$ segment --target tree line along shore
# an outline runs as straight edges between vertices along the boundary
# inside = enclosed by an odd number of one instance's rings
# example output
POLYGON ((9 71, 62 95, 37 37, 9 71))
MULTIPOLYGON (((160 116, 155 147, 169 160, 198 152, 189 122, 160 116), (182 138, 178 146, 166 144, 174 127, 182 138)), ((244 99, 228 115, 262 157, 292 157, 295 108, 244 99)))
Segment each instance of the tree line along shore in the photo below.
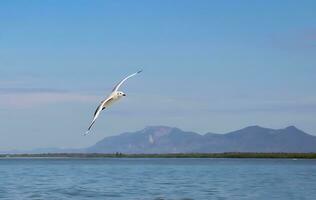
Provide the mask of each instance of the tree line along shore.
POLYGON ((52 153, 30 154, 0 154, 0 158, 269 158, 274 159, 272 158, 281 159, 316 159, 316 153, 246 153, 242 152, 242 153, 238 152, 218 153, 182 153, 160 154, 125 154, 117 152, 112 154, 94 153, 52 153))

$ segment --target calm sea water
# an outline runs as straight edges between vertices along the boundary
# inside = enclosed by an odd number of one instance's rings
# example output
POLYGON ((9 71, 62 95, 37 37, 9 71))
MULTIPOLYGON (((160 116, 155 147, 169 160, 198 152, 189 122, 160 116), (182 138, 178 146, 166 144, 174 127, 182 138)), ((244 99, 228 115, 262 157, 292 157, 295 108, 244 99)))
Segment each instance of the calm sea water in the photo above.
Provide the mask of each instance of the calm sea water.
POLYGON ((208 199, 248 199, 265 200, 269 199, 288 200, 306 199, 307 200, 316 199, 316 160, 288 160, 266 159, 0 159, 0 199, 43 199, 47 200, 80 199, 147 200, 180 199, 184 200, 195 199, 199 200, 208 199))

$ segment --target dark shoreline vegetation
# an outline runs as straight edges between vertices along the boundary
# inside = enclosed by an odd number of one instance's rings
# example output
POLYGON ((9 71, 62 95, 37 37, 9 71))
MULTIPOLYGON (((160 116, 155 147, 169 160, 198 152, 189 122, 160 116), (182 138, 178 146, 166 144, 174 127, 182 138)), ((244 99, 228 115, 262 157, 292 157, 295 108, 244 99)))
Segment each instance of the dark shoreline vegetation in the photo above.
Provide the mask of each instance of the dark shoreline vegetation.
POLYGON ((128 154, 116 153, 112 154, 92 153, 54 153, 32 154, 0 154, 0 158, 259 158, 284 159, 316 159, 316 153, 250 153, 231 152, 227 153, 184 153, 162 154, 128 154))

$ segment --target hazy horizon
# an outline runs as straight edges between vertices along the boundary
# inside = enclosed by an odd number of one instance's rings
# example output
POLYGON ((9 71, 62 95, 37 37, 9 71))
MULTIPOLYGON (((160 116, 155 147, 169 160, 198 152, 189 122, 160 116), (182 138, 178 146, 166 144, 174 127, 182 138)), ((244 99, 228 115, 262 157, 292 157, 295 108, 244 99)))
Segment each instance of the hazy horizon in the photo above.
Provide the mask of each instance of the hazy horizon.
POLYGON ((287 3, 271 1, 209 1, 205 0, 165 1, 133 1, 129 2, 107 1, 20 1, 0 1, 0 23, 2 27, 0 34, 0 119, 2 123, 0 130, 0 150, 25 149, 48 147, 58 147, 77 148, 89 146, 107 136, 125 132, 139 130, 149 125, 166 125, 200 133, 212 132, 224 133, 253 125, 276 129, 293 125, 309 134, 316 135, 316 62, 315 58, 316 42, 316 1, 287 1, 287 3), (89 136, 83 136, 99 103, 123 77, 140 69, 145 70, 138 76, 130 80, 121 88, 128 96, 102 113, 89 136))

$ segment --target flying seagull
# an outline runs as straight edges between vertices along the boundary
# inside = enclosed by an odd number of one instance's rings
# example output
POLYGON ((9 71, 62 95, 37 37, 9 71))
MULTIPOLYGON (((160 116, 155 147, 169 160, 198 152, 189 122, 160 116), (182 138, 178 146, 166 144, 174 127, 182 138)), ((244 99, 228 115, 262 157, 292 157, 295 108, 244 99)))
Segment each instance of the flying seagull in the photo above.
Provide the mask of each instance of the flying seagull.
POLYGON ((102 101, 95 111, 93 119, 88 129, 85 134, 85 135, 88 134, 93 125, 100 114, 102 110, 103 110, 111 105, 115 102, 122 98, 123 97, 127 96, 126 95, 124 92, 120 91, 118 91, 120 87, 125 81, 134 76, 142 72, 142 70, 139 71, 128 76, 122 80, 113 88, 112 92, 106 99, 102 101))

